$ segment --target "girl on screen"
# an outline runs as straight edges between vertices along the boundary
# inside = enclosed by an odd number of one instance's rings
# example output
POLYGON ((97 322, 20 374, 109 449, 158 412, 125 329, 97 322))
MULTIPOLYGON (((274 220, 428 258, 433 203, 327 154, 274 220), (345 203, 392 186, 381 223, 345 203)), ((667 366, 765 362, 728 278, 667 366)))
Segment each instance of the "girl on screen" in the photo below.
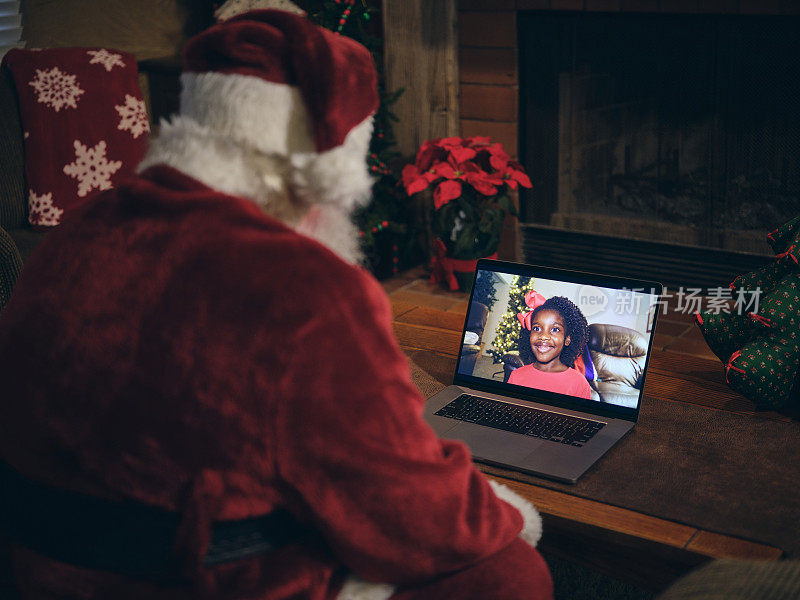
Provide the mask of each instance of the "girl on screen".
POLYGON ((588 327, 587 320, 579 308, 566 297, 556 296, 546 300, 529 313, 519 315, 522 325, 518 343, 519 353, 524 365, 511 373, 507 383, 544 390, 586 399, 591 399, 591 389, 586 379, 574 366, 575 360, 580 354, 587 341, 588 327))

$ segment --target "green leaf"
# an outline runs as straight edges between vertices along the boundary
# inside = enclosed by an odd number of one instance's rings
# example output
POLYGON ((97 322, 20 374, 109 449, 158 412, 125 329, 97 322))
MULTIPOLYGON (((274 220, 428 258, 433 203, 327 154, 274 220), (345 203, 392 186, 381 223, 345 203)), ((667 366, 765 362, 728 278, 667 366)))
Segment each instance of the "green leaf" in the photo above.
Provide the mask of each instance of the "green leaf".
POLYGON ((474 222, 465 222, 463 228, 458 235, 453 246, 452 253, 452 257, 460 259, 468 259, 479 258, 476 254, 477 249, 476 246, 477 229, 474 222))
POLYGON ((516 217, 518 216, 517 210, 513 202, 508 195, 504 195, 497 198, 496 202, 501 209, 507 212, 516 217))

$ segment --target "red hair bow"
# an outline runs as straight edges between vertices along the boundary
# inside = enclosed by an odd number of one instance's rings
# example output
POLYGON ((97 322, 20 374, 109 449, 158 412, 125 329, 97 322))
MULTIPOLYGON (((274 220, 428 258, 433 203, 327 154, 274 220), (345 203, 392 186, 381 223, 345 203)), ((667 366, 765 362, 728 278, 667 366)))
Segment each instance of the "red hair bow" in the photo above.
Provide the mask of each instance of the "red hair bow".
POLYGON ((528 312, 518 313, 517 317, 524 328, 528 330, 531 330, 532 311, 545 302, 546 298, 542 295, 534 290, 531 290, 527 292, 524 300, 526 304, 530 309, 528 312))

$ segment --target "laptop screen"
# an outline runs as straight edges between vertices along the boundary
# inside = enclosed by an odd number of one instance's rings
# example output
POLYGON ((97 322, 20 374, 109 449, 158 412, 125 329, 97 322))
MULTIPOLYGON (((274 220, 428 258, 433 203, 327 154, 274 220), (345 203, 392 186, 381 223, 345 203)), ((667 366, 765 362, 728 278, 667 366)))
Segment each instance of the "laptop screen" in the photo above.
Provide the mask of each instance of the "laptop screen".
POLYGON ((657 283, 493 261, 482 260, 478 263, 456 370, 455 383, 517 397, 531 396, 540 401, 617 416, 635 416, 639 409, 655 325, 661 285, 657 283))

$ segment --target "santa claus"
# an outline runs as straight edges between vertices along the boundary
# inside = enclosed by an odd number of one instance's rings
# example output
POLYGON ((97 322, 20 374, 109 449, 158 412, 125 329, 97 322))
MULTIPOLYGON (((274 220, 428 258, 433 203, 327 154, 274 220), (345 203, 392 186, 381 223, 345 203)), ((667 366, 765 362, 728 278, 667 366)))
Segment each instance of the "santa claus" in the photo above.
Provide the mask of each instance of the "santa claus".
POLYGON ((11 545, 15 581, 22 598, 50 599, 203 598, 235 599, 334 598, 551 598, 553 586, 546 566, 535 548, 541 524, 534 507, 476 472, 464 444, 438 439, 421 418, 424 400, 412 383, 407 362, 393 337, 388 300, 379 284, 358 265, 358 245, 348 215, 369 196, 370 183, 365 160, 378 98, 373 60, 365 48, 288 12, 265 10, 241 14, 198 35, 186 45, 180 114, 161 125, 136 178, 89 201, 46 237, 29 261, 0 320, 0 368, 5 386, 0 411, 3 505, 0 522, 11 545))

